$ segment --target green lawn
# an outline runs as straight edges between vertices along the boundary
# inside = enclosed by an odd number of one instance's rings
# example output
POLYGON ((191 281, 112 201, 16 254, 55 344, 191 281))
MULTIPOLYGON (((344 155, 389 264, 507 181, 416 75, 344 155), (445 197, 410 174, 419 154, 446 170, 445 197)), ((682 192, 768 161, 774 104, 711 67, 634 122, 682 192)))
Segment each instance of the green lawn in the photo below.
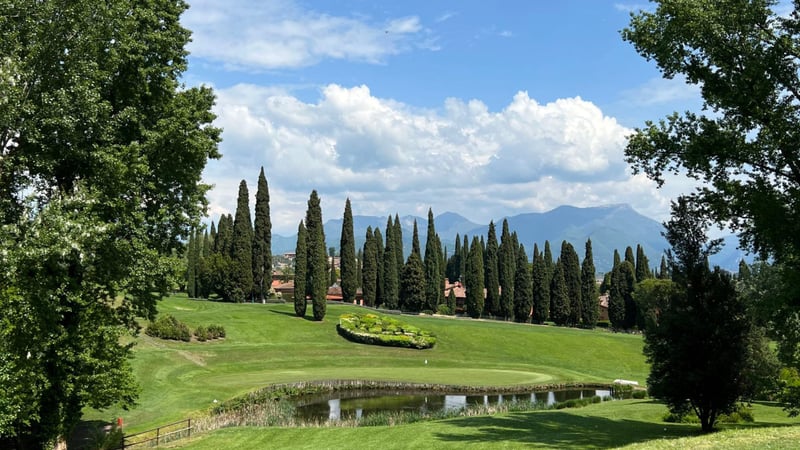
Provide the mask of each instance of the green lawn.
POLYGON ((456 319, 404 316, 402 320, 436 333, 438 340, 435 348, 427 350, 418 350, 369 346, 348 342, 335 332, 338 315, 362 309, 349 306, 329 305, 326 320, 320 323, 295 317, 292 305, 228 304, 169 297, 160 303, 159 311, 174 315, 191 326, 219 323, 226 328, 227 338, 219 342, 191 343, 162 341, 143 335, 138 339, 133 364, 141 389, 139 406, 130 411, 87 411, 84 419, 105 420, 123 416, 127 432, 135 432, 205 412, 215 399, 222 400, 274 383, 330 379, 364 379, 451 384, 490 385, 543 384, 565 382, 594 382, 609 383, 617 377, 645 382, 647 369, 642 352, 641 336, 564 328, 456 319))
POLYGON ((241 449, 276 448, 383 448, 388 449, 419 448, 578 448, 597 449, 629 446, 636 449, 693 448, 797 448, 800 435, 800 427, 785 427, 791 424, 797 424, 799 420, 789 420, 780 408, 754 405, 755 423, 743 425, 722 425, 724 431, 705 436, 700 435, 699 425, 662 423, 661 418, 666 410, 664 406, 649 400, 625 400, 591 405, 577 409, 522 412, 415 423, 391 427, 327 428, 229 428, 198 436, 175 444, 181 448, 194 449, 236 448, 241 449))

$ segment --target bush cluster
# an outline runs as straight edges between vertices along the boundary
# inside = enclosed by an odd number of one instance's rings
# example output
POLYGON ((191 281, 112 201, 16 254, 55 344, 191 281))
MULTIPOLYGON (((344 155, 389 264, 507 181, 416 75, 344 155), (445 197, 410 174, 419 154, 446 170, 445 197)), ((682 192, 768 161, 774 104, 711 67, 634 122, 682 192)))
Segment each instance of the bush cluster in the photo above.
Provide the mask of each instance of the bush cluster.
MULTIPOLYGON (((728 423, 732 424, 745 422, 750 423, 754 421, 753 409, 742 403, 737 403, 733 410, 728 413, 720 415, 717 421, 719 423, 728 423)), ((685 411, 683 412, 667 412, 662 418, 663 422, 674 423, 689 423, 693 424, 700 423, 699 417, 689 411, 685 411)))
POLYGON ((404 323, 397 319, 373 314, 342 314, 337 329, 340 335, 352 341, 365 344, 390 346, 421 349, 431 348, 435 345, 436 339, 432 333, 422 330, 417 327, 404 323))
POLYGON ((188 325, 180 321, 172 315, 167 314, 159 317, 155 322, 150 322, 144 332, 149 336, 162 339, 177 340, 189 342, 194 334, 198 341, 206 341, 225 337, 225 329, 220 325, 199 326, 193 333, 188 325))

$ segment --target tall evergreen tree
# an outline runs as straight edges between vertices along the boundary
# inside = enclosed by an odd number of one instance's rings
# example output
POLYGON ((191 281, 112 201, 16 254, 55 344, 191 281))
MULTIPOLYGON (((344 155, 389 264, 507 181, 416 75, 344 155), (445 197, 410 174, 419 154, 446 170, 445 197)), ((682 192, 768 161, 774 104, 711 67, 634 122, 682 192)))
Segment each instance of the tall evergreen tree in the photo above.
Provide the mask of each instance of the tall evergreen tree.
POLYGON ((446 301, 448 310, 450 315, 455 315, 456 313, 457 305, 457 301, 454 289, 450 289, 446 301))
POLYGON ((341 283, 343 302, 352 303, 355 299, 358 285, 357 276, 357 263, 355 251, 355 243, 353 225, 353 219, 351 205, 349 198, 347 198, 344 211, 342 228, 340 240, 340 261, 341 283))
POLYGON ((196 272, 197 267, 196 240, 196 234, 193 229, 189 234, 189 239, 186 250, 186 290, 189 298, 196 298, 196 281, 197 277, 196 272))
POLYGON ((514 316, 516 322, 526 323, 531 321, 533 300, 533 288, 531 276, 531 270, 526 252, 524 246, 521 244, 516 254, 517 258, 516 262, 514 300, 514 316))
POLYGON ((328 258, 329 262, 328 273, 329 277, 327 285, 329 287, 335 285, 337 282, 337 277, 335 263, 335 258, 336 254, 335 247, 329 247, 328 252, 328 258))
POLYGON ((385 285, 384 274, 384 256, 385 250, 383 237, 378 226, 374 228, 373 233, 376 243, 376 302, 375 306, 380 306, 383 302, 385 285))
POLYGON ((636 313, 635 304, 632 296, 636 284, 635 275, 635 267, 628 261, 623 261, 612 270, 609 294, 609 318, 612 326, 616 329, 630 329, 636 324, 636 313))
POLYGON ((498 279, 500 287, 500 305, 499 316, 505 320, 509 320, 513 319, 514 311, 513 307, 514 295, 514 278, 516 270, 516 249, 508 225, 508 220, 504 218, 500 243, 498 251, 498 279))
POLYGON ((210 228, 210 232, 209 234, 211 239, 210 242, 210 248, 209 255, 215 251, 217 235, 217 232, 215 224, 213 220, 211 222, 210 228))
POLYGON ((327 299, 327 283, 328 279, 326 249, 321 207, 317 192, 313 189, 308 202, 305 224, 307 232, 307 252, 308 256, 307 275, 307 291, 312 301, 313 316, 316 321, 322 321, 326 313, 327 299))
POLYGON ((581 270, 579 257, 573 246, 565 240, 562 243, 560 258, 563 266, 569 305, 569 313, 567 325, 576 326, 580 324, 582 313, 581 288, 581 270))
POLYGON ((383 285, 384 283, 383 293, 384 297, 383 302, 386 308, 393 309, 399 307, 399 296, 400 288, 396 255, 398 250, 396 246, 395 231, 390 215, 386 227, 386 243, 383 258, 383 285))
MULTIPOLYGON (((203 236, 201 255, 197 268, 197 274, 198 284, 197 291, 199 297, 208 299, 212 290, 212 286, 208 278, 209 266, 213 257, 212 247, 213 245, 213 239, 210 232, 205 232, 203 236)), ((213 231, 214 224, 212 222, 211 226, 213 231)))
POLYGON ((403 269, 405 261, 404 249, 403 245, 403 236, 402 226, 400 222, 398 214, 396 212, 394 219, 394 229, 393 236, 395 244, 395 250, 397 275, 398 281, 400 278, 402 269, 403 269))
POLYGON ((404 310, 415 312, 421 311, 424 306, 426 301, 425 290, 425 271, 423 262, 420 256, 420 249, 417 222, 414 222, 412 241, 412 250, 404 266, 400 280, 400 296, 402 305, 404 305, 404 310))
POLYGON ((461 250, 461 256, 459 259, 459 273, 461 274, 461 278, 464 279, 465 284, 466 269, 467 261, 469 257, 470 247, 467 234, 463 235, 463 240, 461 250))
POLYGON ((258 185, 255 200, 255 211, 252 248, 253 252, 252 260, 253 274, 253 290, 255 297, 263 302, 265 298, 265 294, 269 291, 272 279, 271 225, 269 201, 270 202, 268 184, 262 166, 258 178, 258 185))
POLYGON ((640 282, 644 280, 652 277, 648 259, 644 252, 643 247, 639 244, 637 244, 636 255, 636 262, 635 269, 637 282, 640 282))
POLYGON ((205 287, 203 283, 202 275, 205 264, 205 251, 204 253, 207 237, 207 232, 203 233, 199 228, 196 232, 194 245, 196 246, 195 250, 195 293, 197 298, 204 298, 205 287))
POLYGON ((671 274, 664 255, 662 255, 661 260, 661 262, 659 272, 659 279, 671 279, 671 274))
POLYGON ((631 246, 627 246, 625 252, 625 261, 629 262, 634 268, 634 271, 636 266, 635 258, 633 250, 631 246))
POLYGON ((612 268, 617 266, 621 261, 621 258, 619 253, 617 249, 615 249, 614 252, 613 259, 613 263, 612 268))
POLYGON ((552 286, 552 279, 554 274, 555 268, 554 261, 551 250, 549 240, 546 240, 544 246, 543 254, 543 258, 545 270, 545 279, 546 285, 548 292, 548 300, 549 302, 548 311, 552 316, 553 306, 553 302, 552 293, 549 292, 552 286))
POLYGON ((253 252, 253 231, 249 205, 249 195, 246 183, 243 179, 239 186, 236 212, 233 227, 231 255, 233 271, 233 301, 241 302, 252 298, 253 274, 253 266, 252 262, 253 252))
POLYGON ((544 323, 549 318, 550 302, 550 287, 547 279, 546 268, 543 254, 539 252, 538 246, 535 243, 534 250, 532 277, 534 306, 533 321, 540 324, 544 323))
POLYGON ((483 313, 485 299, 484 292, 485 287, 484 280, 484 274, 482 248, 477 236, 475 236, 470 247, 466 265, 465 275, 465 286, 466 290, 465 309, 466 314, 474 318, 480 318, 483 313))
POLYGON ((599 317, 599 307, 595 268, 593 260, 592 245, 591 239, 587 239, 585 246, 585 254, 581 269, 581 299, 582 303, 581 314, 581 321, 583 326, 589 328, 595 328, 599 317))
POLYGON ((446 273, 446 277, 450 283, 454 283, 461 280, 461 275, 459 270, 460 266, 461 248, 461 241, 460 234, 457 233, 455 240, 454 250, 447 260, 446 273))
POLYGON ((502 312, 500 304, 500 287, 498 269, 498 257, 499 247, 496 232, 496 228, 494 222, 490 220, 487 237, 486 247, 486 251, 484 255, 484 264, 486 291, 485 314, 495 316, 500 316, 502 312))
POLYGON ((302 219, 298 226, 297 240, 295 254, 295 261, 294 296, 294 307, 296 315, 300 317, 304 317, 306 313, 307 305, 306 297, 307 287, 308 260, 307 241, 307 233, 302 219))
POLYGON ((551 282, 551 299, 552 307, 550 313, 551 320, 557 325, 565 325, 569 322, 570 312, 567 286, 565 278, 563 262, 559 258, 554 267, 553 276, 551 282))
POLYGON ((424 257, 425 277, 425 286, 426 308, 432 312, 436 312, 443 293, 441 287, 441 273, 439 265, 441 258, 441 252, 437 245, 437 238, 432 210, 429 207, 426 241, 426 245, 424 257))
MULTIPOLYGON (((362 287, 363 283, 363 274, 362 270, 363 254, 363 249, 359 248, 356 258, 357 280, 357 289, 362 287)), ((363 290, 362 293, 363 295, 363 290)))
POLYGON ((372 227, 368 226, 365 239, 363 255, 364 255, 363 268, 363 284, 362 286, 364 301, 367 306, 374 306, 376 301, 377 287, 377 252, 375 236, 372 227))

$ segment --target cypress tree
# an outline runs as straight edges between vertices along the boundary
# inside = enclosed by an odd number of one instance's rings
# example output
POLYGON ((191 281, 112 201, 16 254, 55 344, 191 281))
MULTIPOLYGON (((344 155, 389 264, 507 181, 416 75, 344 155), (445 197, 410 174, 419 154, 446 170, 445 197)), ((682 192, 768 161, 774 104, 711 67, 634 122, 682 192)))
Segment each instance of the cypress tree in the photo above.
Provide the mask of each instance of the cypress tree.
POLYGON ((312 301, 313 316, 316 321, 322 321, 326 313, 327 299, 327 283, 328 279, 325 240, 320 202, 317 192, 313 189, 309 200, 305 223, 307 234, 307 252, 308 256, 307 273, 307 291, 312 301))
POLYGON ((363 283, 362 288, 365 305, 370 306, 374 306, 376 301, 377 284, 377 253, 375 237, 371 226, 368 226, 366 233, 363 255, 364 255, 363 268, 363 283))
POLYGON ((615 249, 614 252, 613 259, 613 263, 612 268, 617 266, 621 261, 620 255, 617 249, 615 249))
POLYGON ((388 217, 386 229, 386 244, 384 252, 383 265, 383 273, 384 271, 383 281, 384 285, 383 292, 384 297, 383 302, 386 308, 393 309, 398 308, 399 302, 399 281, 396 256, 397 252, 395 235, 395 230, 392 224, 391 216, 388 217))
POLYGON ((233 301, 242 302, 251 297, 253 282, 253 266, 252 262, 253 252, 253 231, 249 206, 249 195, 246 183, 243 179, 239 186, 236 213, 233 225, 231 256, 233 265, 233 301))
POLYGON ((549 302, 548 310, 549 318, 552 313, 553 309, 553 304, 552 293, 549 292, 552 285, 552 280, 555 268, 554 262, 550 246, 549 240, 546 240, 544 246, 543 254, 543 258, 545 270, 545 285, 548 291, 548 296, 547 298, 549 302))
POLYGON ((447 259, 446 272, 446 277, 451 283, 455 283, 456 281, 460 281, 461 274, 459 272, 459 259, 461 255, 461 249, 460 234, 457 233, 455 240, 454 253, 447 259))
POLYGON ((255 297, 263 302, 265 298, 265 293, 270 289, 272 278, 271 228, 268 184, 264 174, 264 170, 262 166, 258 178, 258 185, 255 200, 255 211, 252 248, 253 252, 252 260, 253 274, 253 290, 255 297))
POLYGON ((596 277, 595 268, 593 260, 592 246, 591 239, 587 239, 585 246, 585 254, 581 269, 581 297, 582 301, 581 320, 584 327, 593 328, 596 326, 599 316, 599 308, 598 295, 595 277, 596 277))
POLYGON ((504 219, 502 229, 500 244, 498 251, 498 279, 500 287, 500 307, 499 316, 505 320, 509 320, 513 319, 514 311, 513 307, 514 295, 514 278, 516 270, 516 249, 514 245, 512 237, 509 231, 507 219, 504 219))
MULTIPOLYGON (((363 274, 362 270, 363 254, 363 249, 359 248, 356 258, 357 280, 357 284, 356 295, 357 293, 357 289, 362 287, 363 283, 363 274)), ((363 290, 362 293, 363 296, 363 290)))
POLYGON ((460 265, 459 270, 462 278, 466 277, 466 269, 467 261, 469 257, 470 248, 467 235, 463 235, 463 241, 461 249, 461 257, 459 261, 460 265))
POLYGON ((636 262, 635 269, 637 282, 639 282, 652 277, 651 271, 650 270, 649 261, 641 245, 637 244, 636 258, 636 262))
POLYGON ((623 261, 614 268, 612 272, 609 293, 609 318, 612 326, 616 329, 630 329, 636 324, 636 310, 632 295, 636 283, 635 278, 635 267, 628 261, 623 261))
POLYGON ((294 307, 296 315, 300 317, 305 317, 307 306, 306 299, 308 258, 307 245, 307 233, 302 219, 298 226, 297 240, 295 254, 295 260, 294 299, 294 307))
POLYGON ((202 232, 197 229, 196 234, 195 243, 196 247, 195 254, 196 252, 195 265, 195 293, 198 298, 204 298, 208 297, 204 294, 206 291, 206 287, 203 282, 203 273, 206 263, 206 257, 208 254, 206 251, 207 243, 210 244, 208 241, 208 232, 202 232))
POLYGON ((196 270, 197 266, 196 261, 197 256, 196 253, 196 235, 193 229, 189 234, 189 241, 187 245, 186 256, 186 265, 187 269, 186 274, 186 290, 189 298, 196 298, 196 270))
POLYGON ((563 262, 559 259, 555 265, 553 275, 551 282, 551 294, 552 308, 550 312, 551 318, 556 325, 564 325, 568 323, 570 314, 568 292, 565 278, 563 262))
POLYGON ((496 228, 494 222, 490 220, 487 237, 486 247, 486 251, 484 255, 484 264, 486 292, 485 311, 486 315, 500 316, 502 311, 500 304, 500 287, 498 269, 498 254, 499 248, 496 233, 496 228))
POLYGON ((340 240, 340 261, 341 283, 343 302, 352 303, 355 299, 358 285, 357 274, 357 264, 355 250, 355 244, 352 213, 350 200, 347 198, 345 206, 341 235, 340 240))
POLYGON ((634 255, 632 247, 628 246, 625 251, 625 261, 629 262, 635 269, 636 264, 634 255))
POLYGON ((424 258, 425 278, 425 292, 426 304, 425 309, 436 312, 442 295, 441 288, 441 273, 439 265, 441 258, 441 252, 437 245, 437 236, 435 230, 434 217, 431 209, 429 207, 426 241, 426 246, 424 258))
POLYGON ((329 247, 328 252, 329 266, 328 270, 329 278, 327 286, 329 287, 334 285, 337 283, 337 279, 335 265, 335 247, 329 247))
POLYGON ((544 323, 549 317, 550 303, 550 295, 549 284, 547 280, 546 268, 543 255, 539 251, 538 247, 535 243, 534 247, 532 277, 534 310, 533 317, 533 321, 540 324, 544 323))
POLYGON ((449 294, 447 298, 447 307, 450 315, 454 315, 456 314, 457 302, 454 289, 450 289, 449 294))
POLYGON ((399 216, 395 213, 394 224, 394 230, 393 235, 395 246, 396 265, 397 273, 397 277, 399 281, 401 273, 403 268, 405 260, 404 249, 403 245, 402 228, 399 218, 399 216))
POLYGON ((533 299, 531 272, 528 259, 524 246, 521 244, 516 254, 517 258, 516 262, 514 298, 514 313, 515 321, 523 323, 531 322, 533 299))
POLYGON ((379 228, 375 227, 373 234, 375 240, 376 250, 376 283, 375 306, 380 306, 383 302, 385 285, 383 264, 384 266, 384 256, 385 250, 383 237, 379 228))
POLYGON ((417 224, 415 220, 413 229, 412 246, 412 250, 404 266, 400 280, 400 291, 401 303, 406 311, 419 312, 424 306, 426 301, 425 290, 425 271, 423 262, 420 256, 420 249, 417 224))
POLYGON ((210 227, 210 234, 209 232, 210 240, 210 247, 208 255, 212 254, 215 250, 217 236, 217 232, 214 221, 212 220, 210 227))
POLYGON ((659 278, 662 279, 671 279, 671 274, 664 255, 662 255, 661 260, 659 274, 659 278))
MULTIPOLYGON (((198 282, 197 293, 199 297, 207 299, 209 298, 212 288, 211 280, 209 280, 210 265, 213 258, 212 245, 213 247, 213 239, 210 232, 205 232, 203 236, 201 255, 197 269, 196 275, 198 282)), ((213 231, 214 224, 212 222, 211 226, 213 231)))
POLYGON ((465 278, 466 297, 465 302, 465 312, 471 317, 476 318, 480 318, 483 313, 485 297, 484 296, 484 274, 482 248, 477 236, 475 236, 470 247, 466 265, 465 278))
POLYGON ((569 316, 566 324, 572 326, 579 326, 582 315, 581 288, 581 270, 579 257, 573 246, 566 240, 562 242, 561 255, 561 259, 567 291, 569 307, 569 316))

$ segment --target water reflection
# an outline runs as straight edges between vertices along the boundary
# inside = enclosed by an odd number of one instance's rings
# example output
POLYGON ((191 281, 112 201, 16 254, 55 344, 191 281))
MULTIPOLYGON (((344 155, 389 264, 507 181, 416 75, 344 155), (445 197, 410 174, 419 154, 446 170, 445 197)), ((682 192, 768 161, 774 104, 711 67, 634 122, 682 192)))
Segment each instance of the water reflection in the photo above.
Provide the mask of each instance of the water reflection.
POLYGON ((312 421, 359 419, 374 412, 397 412, 401 411, 425 413, 441 411, 458 410, 473 405, 482 405, 487 406, 517 401, 530 401, 551 405, 573 399, 590 398, 597 395, 602 398, 611 397, 612 391, 605 389, 574 389, 568 390, 541 392, 525 392, 510 394, 487 394, 477 395, 394 392, 385 392, 355 391, 335 393, 336 398, 326 397, 307 397, 298 399, 296 403, 296 416, 301 419, 312 421))

